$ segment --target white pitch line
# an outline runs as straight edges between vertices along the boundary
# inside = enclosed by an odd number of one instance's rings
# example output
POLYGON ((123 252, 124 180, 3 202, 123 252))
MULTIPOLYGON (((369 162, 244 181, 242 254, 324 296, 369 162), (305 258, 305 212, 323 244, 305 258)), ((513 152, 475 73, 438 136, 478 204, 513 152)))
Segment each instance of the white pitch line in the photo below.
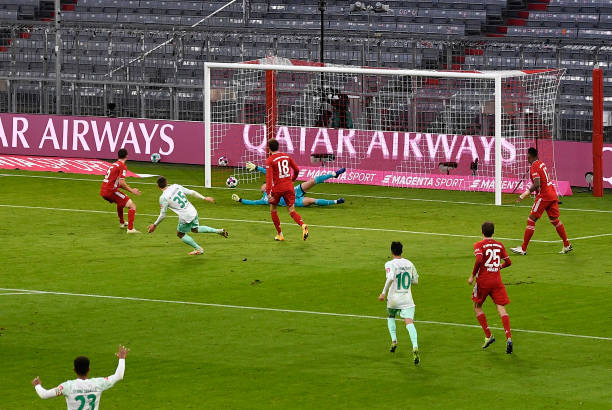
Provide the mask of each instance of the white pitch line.
MULTIPOLYGON (((286 313, 306 314, 311 315, 367 319, 385 320, 387 317, 382 317, 369 315, 351 314, 302 310, 261 307, 198 302, 157 299, 134 297, 128 297, 105 295, 62 292, 25 289, 0 288, 3 291, 23 292, 20 294, 52 295, 82 297, 117 300, 171 304, 224 308, 286 313)), ((572 334, 566 333, 513 328, 512 332, 518 332, 547 335, 598 340, 612 341, 612 337, 607 337, 586 335, 572 334)), ((419 323, 446 326, 476 328, 480 328, 480 325, 423 320, 414 320, 419 323)), ((501 330, 504 328, 494 327, 490 329, 501 330)))
MULTIPOLYGON (((331 229, 354 230, 376 232, 388 232, 417 235, 465 238, 482 239, 482 236, 445 233, 429 232, 380 228, 358 227, 326 225, 309 224, 310 227, 326 228, 331 229)), ((0 204, 0 207, 23 209, 32 209, 88 213, 111 214, 116 214, 112 211, 90 210, 63 208, 58 208, 20 205, 0 204)), ((271 224, 267 221, 224 218, 199 217, 200 220, 208 220, 228 222, 248 223, 259 224, 271 224)), ((562 240, 536 240, 530 242, 545 243, 556 243, 562 240)), ((497 239, 511 241, 522 241, 522 239, 500 237, 496 237, 497 239)), ((151 214, 139 213, 138 215, 144 216, 157 217, 157 214, 151 214)), ((174 214, 169 217, 176 217, 174 214)))
MULTIPOLYGON (((339 193, 334 193, 316 192, 320 196, 343 197, 349 197, 375 199, 396 200, 451 204, 464 205, 497 206, 495 204, 489 203, 462 201, 458 201, 418 198, 411 198, 388 196, 382 196, 355 194, 339 193)), ((13 174, 0 174, 0 176, 9 177, 21 177, 66 180, 96 182, 100 182, 100 179, 82 178, 62 177, 35 175, 13 174)), ((601 213, 612 213, 612 210, 583 209, 577 208, 568 208, 560 207, 564 211, 588 212, 601 213)), ((201 185, 187 184, 183 185, 187 187, 210 189, 226 190, 228 188, 222 187, 215 187, 207 188, 201 185)), ((501 207, 526 208, 533 208, 528 205, 508 204, 502 204, 501 207)), ((153 185, 158 185, 154 182, 144 182, 131 180, 130 184, 153 185)), ((255 191, 260 192, 260 189, 250 188, 240 188, 240 190, 247 191, 255 191)))
POLYGON ((10 292, 8 293, 0 293, 0 296, 15 295, 24 295, 35 294, 38 292, 10 292))

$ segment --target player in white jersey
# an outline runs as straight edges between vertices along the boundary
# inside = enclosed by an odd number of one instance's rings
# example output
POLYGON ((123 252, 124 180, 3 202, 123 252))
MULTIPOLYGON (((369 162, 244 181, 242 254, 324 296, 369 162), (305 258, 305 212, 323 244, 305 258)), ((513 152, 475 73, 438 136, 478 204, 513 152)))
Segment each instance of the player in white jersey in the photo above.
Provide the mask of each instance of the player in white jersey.
POLYGON ((224 229, 217 229, 206 226, 199 226, 198 213, 196 209, 187 198, 187 195, 194 196, 202 200, 214 203, 213 197, 205 197, 196 191, 188 189, 180 185, 176 184, 168 185, 166 178, 162 176, 157 181, 158 186, 162 191, 159 201, 160 207, 160 214, 155 222, 148 227, 148 232, 151 234, 166 216, 167 209, 169 208, 179 216, 179 222, 177 228, 177 236, 185 243, 193 247, 193 251, 189 252, 189 255, 199 255, 203 253, 203 248, 198 245, 188 234, 189 232, 196 233, 216 233, 226 238, 228 237, 228 232, 224 229))
POLYGON ((388 322, 388 327, 392 342, 390 352, 394 353, 397 347, 396 326, 395 318, 398 313, 404 320, 413 345, 413 357, 415 365, 419 364, 420 359, 419 355, 417 339, 417 333, 414 323, 415 304, 413 300, 411 291, 412 285, 418 283, 418 274, 416 269, 412 262, 402 257, 403 245, 399 242, 392 242, 391 246, 392 260, 385 263, 386 279, 384 287, 379 297, 379 301, 383 301, 387 298, 388 322))
POLYGON ((125 359, 129 350, 120 344, 118 352, 114 354, 120 359, 115 373, 109 377, 88 379, 90 361, 88 358, 83 356, 77 357, 74 361, 74 370, 77 375, 77 379, 64 382, 53 389, 47 390, 43 388, 39 376, 31 382, 40 398, 45 399, 61 396, 65 397, 68 410, 72 410, 89 409, 98 410, 102 392, 111 388, 118 381, 123 379, 125 368, 125 359))

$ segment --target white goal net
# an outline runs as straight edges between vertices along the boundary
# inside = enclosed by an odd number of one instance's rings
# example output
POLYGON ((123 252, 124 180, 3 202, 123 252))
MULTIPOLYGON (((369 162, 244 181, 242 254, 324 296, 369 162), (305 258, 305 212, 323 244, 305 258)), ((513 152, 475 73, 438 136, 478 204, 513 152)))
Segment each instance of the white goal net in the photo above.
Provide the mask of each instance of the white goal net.
POLYGON ((526 152, 530 146, 538 148, 542 160, 548 164, 552 179, 556 180, 553 145, 556 94, 563 70, 476 72, 372 69, 343 66, 320 66, 302 62, 276 58, 247 64, 207 63, 205 67, 205 122, 207 154, 207 186, 211 185, 210 168, 219 157, 227 158, 235 176, 241 183, 253 182, 261 175, 244 167, 248 161, 262 166, 267 156, 266 141, 273 137, 279 140, 282 150, 291 153, 305 171, 303 177, 344 168, 350 170, 338 182, 394 186, 495 192, 495 202, 500 205, 503 192, 522 191, 521 179, 528 180, 526 152))

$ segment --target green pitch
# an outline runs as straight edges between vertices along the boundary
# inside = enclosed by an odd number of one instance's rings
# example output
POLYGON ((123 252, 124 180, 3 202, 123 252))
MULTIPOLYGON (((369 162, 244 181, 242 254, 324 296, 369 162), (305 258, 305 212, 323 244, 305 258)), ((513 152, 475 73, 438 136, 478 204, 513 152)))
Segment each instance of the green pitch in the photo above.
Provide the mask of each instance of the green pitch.
MULTIPOLYGON (((502 326, 490 300, 484 306, 497 343, 482 352, 483 333, 473 315, 468 278, 473 265, 472 244, 478 240, 480 225, 486 219, 496 222, 496 237, 521 239, 530 205, 493 207, 490 194, 392 189, 362 186, 317 185, 310 195, 330 199, 345 196, 345 205, 298 210, 310 227, 310 240, 302 242, 299 229, 282 208, 279 213, 287 242, 273 242, 275 232, 266 207, 241 206, 230 200, 231 192, 257 200, 256 183, 235 190, 195 188, 217 200, 213 205, 194 199, 202 224, 229 230, 229 240, 216 235, 192 235, 205 251, 204 256, 188 257, 189 248, 175 237, 176 217, 168 217, 154 234, 128 235, 119 228, 114 207, 98 197, 101 177, 3 171, 0 199, 0 354, 0 409, 65 408, 64 398, 40 400, 29 382, 38 375, 47 389, 73 377, 72 360, 79 354, 91 358, 93 376, 109 376, 116 368, 115 352, 119 342, 130 347, 124 380, 103 395, 101 409, 367 408, 612 408, 612 317, 609 310, 612 280, 611 235, 573 240, 574 252, 564 256, 554 228, 545 220, 539 221, 533 240, 554 242, 532 242, 527 257, 511 256, 514 264, 502 273, 512 303, 508 306, 516 353, 506 356, 502 326), (408 333, 398 322, 399 349, 390 355, 384 303, 376 301, 384 283, 384 268, 391 240, 402 240, 406 256, 415 263, 421 279, 413 291, 422 365, 414 367, 408 333), (26 294, 5 289, 28 289, 76 294, 26 294), (102 295, 141 299, 111 299, 84 295, 102 295), (32 178, 36 175, 83 180, 32 178)), ((612 233, 612 192, 603 201, 582 193, 564 200, 560 213, 570 239, 612 233)), ((136 228, 142 231, 157 217, 159 191, 149 178, 127 180, 144 192, 137 201, 136 228)), ((203 173, 199 167, 129 163, 134 172, 164 174, 171 183, 202 185, 203 173)), ((503 240, 507 248, 520 244, 520 240, 503 240)), ((226 176, 218 172, 214 181, 221 183, 226 176)))

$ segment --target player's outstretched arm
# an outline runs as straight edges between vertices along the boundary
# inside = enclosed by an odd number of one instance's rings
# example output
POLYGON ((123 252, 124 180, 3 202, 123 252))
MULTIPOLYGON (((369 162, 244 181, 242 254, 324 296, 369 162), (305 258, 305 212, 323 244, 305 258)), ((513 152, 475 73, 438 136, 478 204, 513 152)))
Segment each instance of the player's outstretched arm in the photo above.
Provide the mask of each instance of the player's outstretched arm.
POLYGON ((37 393, 41 399, 47 399, 51 398, 56 397, 62 394, 61 392, 62 390, 59 386, 53 389, 49 390, 44 389, 42 386, 40 378, 38 376, 31 382, 33 386, 34 386, 37 393))
POLYGON ((122 380, 124 376, 125 368, 125 359, 129 350, 129 349, 122 345, 119 345, 118 352, 114 354, 118 357, 118 365, 116 370, 114 374, 106 378, 110 384, 109 388, 118 381, 122 380))
POLYGON ((199 199, 212 203, 214 203, 214 198, 210 197, 207 197, 194 190, 192 190, 184 188, 184 191, 187 195, 194 196, 199 199))
POLYGON ((132 188, 128 185, 127 184, 124 178, 121 178, 119 182, 119 186, 124 189, 131 193, 136 195, 140 195, 141 193, 141 191, 140 190, 136 188, 132 188))
POLYGON ((521 194, 517 200, 517 202, 520 202, 532 193, 535 192, 539 190, 541 185, 541 181, 540 177, 536 177, 533 179, 533 183, 530 188, 521 194))
POLYGON ((246 163, 246 169, 251 172, 257 170, 257 171, 266 175, 266 170, 264 167, 260 166, 258 166, 252 162, 250 162, 250 161, 246 163))
POLYGON ((160 213, 157 219, 154 223, 149 225, 147 230, 149 234, 150 233, 154 232, 157 226, 165 219, 168 206, 168 203, 162 200, 160 200, 160 213))

